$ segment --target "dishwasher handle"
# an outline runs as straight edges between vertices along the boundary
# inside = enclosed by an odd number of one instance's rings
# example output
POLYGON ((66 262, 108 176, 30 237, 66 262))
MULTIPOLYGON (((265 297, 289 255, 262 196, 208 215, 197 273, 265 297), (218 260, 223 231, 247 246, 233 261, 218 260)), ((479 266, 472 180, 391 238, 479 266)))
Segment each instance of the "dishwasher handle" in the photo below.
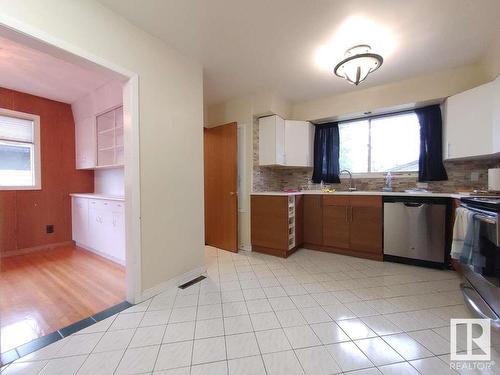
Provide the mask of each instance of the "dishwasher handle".
POLYGON ((425 203, 411 202, 404 202, 403 204, 407 207, 414 207, 414 208, 423 206, 424 204, 425 203))

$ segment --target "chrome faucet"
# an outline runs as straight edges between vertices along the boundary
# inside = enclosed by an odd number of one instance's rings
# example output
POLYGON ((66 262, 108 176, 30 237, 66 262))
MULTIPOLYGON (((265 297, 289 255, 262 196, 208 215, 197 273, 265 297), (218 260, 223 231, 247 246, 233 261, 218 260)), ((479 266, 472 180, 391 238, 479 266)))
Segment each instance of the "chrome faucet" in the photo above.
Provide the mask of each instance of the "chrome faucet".
POLYGON ((349 191, 355 191, 357 190, 355 186, 354 188, 352 174, 349 170, 341 170, 339 174, 346 173, 349 175, 349 191))

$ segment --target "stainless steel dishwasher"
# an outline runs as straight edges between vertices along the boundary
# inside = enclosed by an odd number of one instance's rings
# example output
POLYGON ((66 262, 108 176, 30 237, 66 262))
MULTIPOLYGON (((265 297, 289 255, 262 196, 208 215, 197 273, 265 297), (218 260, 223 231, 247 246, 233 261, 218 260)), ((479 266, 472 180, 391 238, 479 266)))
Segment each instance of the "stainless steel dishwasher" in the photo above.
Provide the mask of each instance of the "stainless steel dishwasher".
POLYGON ((417 265, 443 268, 446 262, 446 258, 449 228, 448 223, 450 208, 450 200, 446 198, 420 197, 385 196, 384 201, 384 260, 393 261, 417 265))

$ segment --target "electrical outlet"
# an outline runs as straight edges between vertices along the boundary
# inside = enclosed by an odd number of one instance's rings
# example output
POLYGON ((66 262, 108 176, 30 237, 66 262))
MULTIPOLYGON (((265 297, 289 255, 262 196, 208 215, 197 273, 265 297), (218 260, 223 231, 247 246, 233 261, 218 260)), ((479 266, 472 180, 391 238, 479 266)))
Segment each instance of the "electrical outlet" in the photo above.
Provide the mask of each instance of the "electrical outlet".
POLYGON ((474 171, 472 172, 471 172, 470 176, 470 180, 474 182, 480 181, 479 180, 479 173, 478 171, 474 171))
POLYGON ((54 233, 54 225, 50 224, 48 225, 46 225, 46 232, 47 234, 54 233))

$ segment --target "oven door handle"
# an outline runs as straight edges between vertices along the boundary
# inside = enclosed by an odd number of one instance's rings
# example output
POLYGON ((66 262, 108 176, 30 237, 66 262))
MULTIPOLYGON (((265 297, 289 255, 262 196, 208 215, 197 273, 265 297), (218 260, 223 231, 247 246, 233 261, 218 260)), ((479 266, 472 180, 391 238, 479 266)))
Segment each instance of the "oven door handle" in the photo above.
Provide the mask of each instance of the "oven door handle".
POLYGON ((497 220, 496 219, 489 216, 484 215, 480 214, 476 214, 474 217, 479 220, 486 223, 495 225, 497 224, 497 220))
POLYGON ((467 307, 468 305, 480 318, 485 319, 489 319, 493 321, 498 325, 498 319, 495 314, 488 305, 484 301, 476 290, 471 286, 466 283, 461 283, 460 287, 461 287, 467 307), (482 310, 488 311, 486 313, 482 310), (488 313, 491 315, 486 314, 488 313))

